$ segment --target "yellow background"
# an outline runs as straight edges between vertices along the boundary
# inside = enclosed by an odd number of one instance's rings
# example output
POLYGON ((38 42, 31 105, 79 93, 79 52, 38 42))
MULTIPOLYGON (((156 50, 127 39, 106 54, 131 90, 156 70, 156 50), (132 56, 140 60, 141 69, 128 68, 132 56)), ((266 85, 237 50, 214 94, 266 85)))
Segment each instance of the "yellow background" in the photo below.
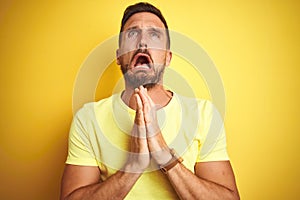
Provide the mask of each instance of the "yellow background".
MULTIPOLYGON (((299 13, 300 5, 299 1, 260 1, 256 0, 238 1, 160 1, 151 1, 161 9, 171 29, 182 33, 193 39, 206 50, 215 63, 222 77, 227 99, 225 124, 228 137, 228 147, 242 199, 248 200, 279 199, 299 199, 300 157, 299 99, 300 73, 299 64, 300 40, 299 13)), ((81 65, 91 50, 104 40, 118 32, 123 10, 134 1, 12 1, 2 0, 0 4, 0 84, 1 90, 0 107, 1 111, 0 126, 1 130, 0 147, 1 164, 0 169, 1 184, 0 189, 0 199, 39 199, 48 200, 58 199, 60 182, 67 150, 67 137, 72 115, 72 95, 74 82, 81 65)), ((109 95, 109 91, 98 92, 98 98, 109 95)))

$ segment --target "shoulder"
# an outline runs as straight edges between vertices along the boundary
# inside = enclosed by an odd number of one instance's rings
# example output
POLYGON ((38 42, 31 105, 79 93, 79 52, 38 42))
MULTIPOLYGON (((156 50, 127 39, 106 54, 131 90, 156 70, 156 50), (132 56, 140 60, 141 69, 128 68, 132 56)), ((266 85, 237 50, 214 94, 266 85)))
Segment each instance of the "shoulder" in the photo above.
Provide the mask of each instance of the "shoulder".
POLYGON ((82 121, 82 122, 86 121, 90 121, 94 119, 95 119, 95 115, 100 112, 105 112, 105 108, 110 106, 107 105, 111 105, 112 99, 114 95, 110 96, 110 97, 102 99, 98 101, 85 103, 79 110, 77 110, 74 116, 75 121, 76 119, 82 121))

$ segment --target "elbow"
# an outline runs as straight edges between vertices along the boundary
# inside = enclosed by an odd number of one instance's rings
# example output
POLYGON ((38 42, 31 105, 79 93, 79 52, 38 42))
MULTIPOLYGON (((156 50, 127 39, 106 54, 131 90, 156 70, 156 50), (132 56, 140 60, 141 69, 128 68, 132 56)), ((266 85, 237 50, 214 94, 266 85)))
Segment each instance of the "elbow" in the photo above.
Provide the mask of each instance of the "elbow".
POLYGON ((68 200, 68 197, 66 196, 60 196, 60 199, 58 200, 68 200))
POLYGON ((238 192, 236 191, 232 191, 232 200, 240 200, 240 197, 238 192))
POLYGON ((60 196, 60 200, 70 200, 71 198, 70 199, 71 194, 72 193, 68 194, 63 194, 65 195, 61 194, 60 196))

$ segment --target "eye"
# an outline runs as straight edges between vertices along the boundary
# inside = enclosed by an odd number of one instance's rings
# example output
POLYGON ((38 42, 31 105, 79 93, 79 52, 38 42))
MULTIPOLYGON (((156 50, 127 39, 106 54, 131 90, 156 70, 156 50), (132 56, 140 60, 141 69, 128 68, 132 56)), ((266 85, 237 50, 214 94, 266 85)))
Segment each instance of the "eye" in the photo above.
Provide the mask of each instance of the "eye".
POLYGON ((150 29, 148 32, 148 37, 152 39, 151 40, 160 42, 162 39, 163 34, 160 30, 154 29, 150 29))
POLYGON ((156 40, 160 39, 160 34, 157 32, 153 31, 150 33, 150 37, 154 40, 156 40))
POLYGON ((127 37, 131 39, 136 38, 138 34, 138 31, 136 30, 129 30, 127 34, 127 37))

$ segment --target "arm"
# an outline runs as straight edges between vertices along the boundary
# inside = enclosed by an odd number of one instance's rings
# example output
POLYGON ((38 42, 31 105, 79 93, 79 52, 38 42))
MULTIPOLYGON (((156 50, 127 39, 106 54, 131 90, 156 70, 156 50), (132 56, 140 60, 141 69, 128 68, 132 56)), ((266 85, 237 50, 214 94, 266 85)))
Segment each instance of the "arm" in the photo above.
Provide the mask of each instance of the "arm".
MULTIPOLYGON (((166 173, 173 187, 181 199, 239 199, 239 195, 237 189, 233 172, 229 161, 219 161, 215 162, 201 162, 195 164, 195 174, 186 168, 180 163, 177 164, 166 173)), ((166 143, 158 127, 156 117, 155 106, 151 99, 148 95, 146 90, 141 86, 138 93, 140 95, 143 102, 143 107, 147 132, 147 137, 149 149, 152 157, 159 166, 164 165, 173 158, 166 143)))
POLYGON ((229 161, 218 161, 214 162, 210 162, 196 163, 195 168, 195 175, 181 164, 178 164, 167 172, 167 175, 170 181, 177 193, 181 199, 220 199, 224 200, 229 199, 239 199, 239 196, 235 181, 234 175, 229 161))
POLYGON ((137 109, 136 112, 135 123, 132 130, 131 141, 131 148, 126 162, 124 167, 106 180, 101 183, 100 175, 101 173, 98 167, 86 166, 66 165, 62 181, 60 200, 67 200, 86 199, 90 200, 97 199, 124 199, 140 176, 150 163, 150 157, 149 150, 147 145, 146 132, 143 113, 141 109, 142 107, 142 102, 138 95, 135 95, 135 100, 137 109))
POLYGON ((109 198, 118 199, 124 199, 139 177, 141 175, 138 173, 128 173, 123 171, 119 171, 112 176, 107 180, 101 183, 100 176, 100 172, 98 167, 69 165, 66 165, 64 172, 63 179, 62 177, 61 195, 60 199, 63 200, 88 199, 92 200, 101 198, 102 199, 111 199, 109 198))

